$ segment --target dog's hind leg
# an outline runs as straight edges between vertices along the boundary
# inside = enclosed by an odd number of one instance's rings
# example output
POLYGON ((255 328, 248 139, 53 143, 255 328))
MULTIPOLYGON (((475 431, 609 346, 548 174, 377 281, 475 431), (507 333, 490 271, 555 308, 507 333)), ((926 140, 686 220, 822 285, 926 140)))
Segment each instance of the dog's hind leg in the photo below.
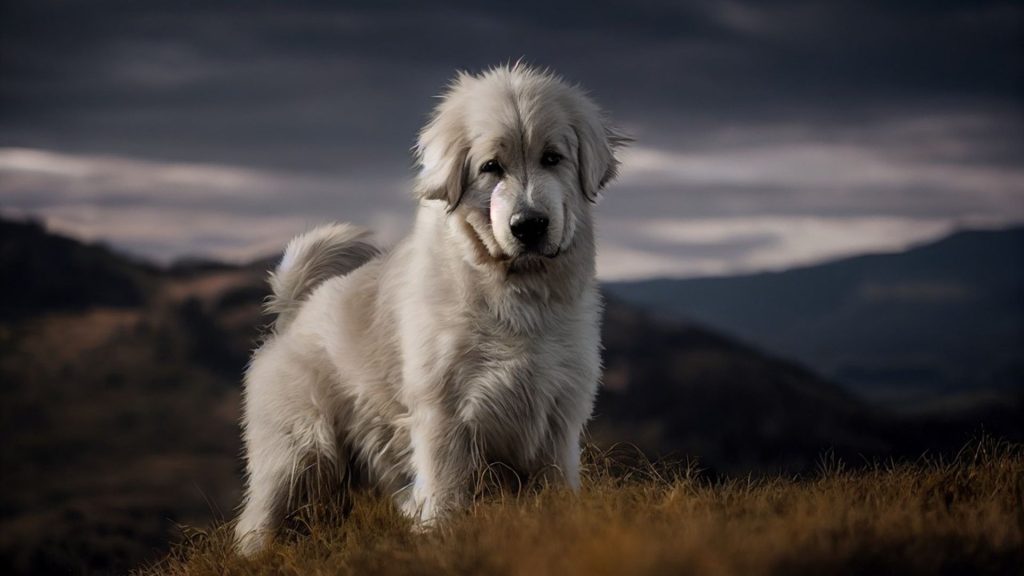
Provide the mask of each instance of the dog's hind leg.
POLYGON ((245 415, 245 454, 247 462, 247 486, 241 512, 235 530, 239 552, 248 556, 260 551, 274 534, 292 505, 297 484, 306 474, 305 467, 314 463, 337 465, 337 443, 331 411, 322 405, 322 395, 318 393, 317 376, 290 358, 279 349, 269 346, 257 353, 246 378, 245 415))
POLYGON ((287 509, 288 493, 292 488, 299 460, 295 453, 297 447, 290 443, 283 434, 276 438, 249 439, 247 443, 248 472, 247 485, 242 510, 235 529, 239 552, 249 557, 259 551, 274 534, 283 519, 287 509))

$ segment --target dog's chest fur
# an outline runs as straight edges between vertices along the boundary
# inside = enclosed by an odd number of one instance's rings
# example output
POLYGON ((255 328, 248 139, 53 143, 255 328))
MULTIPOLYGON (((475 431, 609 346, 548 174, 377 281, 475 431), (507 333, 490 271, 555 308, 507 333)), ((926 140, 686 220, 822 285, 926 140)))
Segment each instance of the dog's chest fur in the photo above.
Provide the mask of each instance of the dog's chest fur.
POLYGON ((580 362, 575 345, 565 341, 560 330, 527 335, 511 336, 491 333, 492 326, 478 326, 470 347, 466 349, 452 376, 455 389, 457 418, 473 433, 482 456, 489 461, 501 461, 528 472, 549 438, 553 422, 564 417, 563 406, 587 394, 584 371, 571 369, 580 362))

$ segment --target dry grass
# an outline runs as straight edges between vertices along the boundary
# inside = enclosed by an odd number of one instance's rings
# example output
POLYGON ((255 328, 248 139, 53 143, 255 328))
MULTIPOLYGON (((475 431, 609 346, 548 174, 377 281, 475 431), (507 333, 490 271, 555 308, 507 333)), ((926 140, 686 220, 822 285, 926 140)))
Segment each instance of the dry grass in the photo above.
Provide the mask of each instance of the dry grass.
POLYGON ((344 520, 338 520, 337 506, 304 513, 294 528, 257 559, 241 559, 230 551, 227 524, 208 532, 192 531, 172 555, 141 573, 172 575, 241 574, 766 574, 899 574, 1022 573, 1024 562, 1024 447, 989 441, 973 443, 950 461, 921 459, 918 463, 881 465, 852 472, 826 462, 815 478, 708 481, 687 466, 668 476, 653 466, 635 466, 625 473, 604 454, 591 453, 584 488, 577 497, 556 489, 527 490, 515 496, 499 493, 484 497, 467 513, 428 533, 415 534, 384 500, 368 495, 356 496, 344 520))

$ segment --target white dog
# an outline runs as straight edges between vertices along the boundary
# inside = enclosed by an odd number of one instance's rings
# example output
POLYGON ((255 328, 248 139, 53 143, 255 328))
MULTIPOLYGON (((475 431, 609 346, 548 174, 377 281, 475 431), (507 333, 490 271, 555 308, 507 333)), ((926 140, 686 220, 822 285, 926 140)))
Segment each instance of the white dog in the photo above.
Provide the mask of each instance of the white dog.
POLYGON ((582 91, 549 73, 517 65, 493 69, 480 75, 459 74, 419 137, 416 153, 421 166, 415 189, 421 203, 412 234, 387 254, 379 254, 362 231, 344 224, 322 227, 292 240, 271 280, 274 294, 269 308, 278 314, 272 335, 254 355, 246 377, 244 422, 248 486, 236 533, 243 553, 259 551, 288 511, 297 476, 312 462, 358 467, 357 475, 391 495, 402 511, 423 526, 469 503, 474 477, 486 464, 500 462, 525 476, 553 470, 572 490, 579 487, 580 434, 590 415, 598 384, 601 303, 596 281, 592 204, 599 190, 617 174, 616 149, 627 140, 611 129, 596 106, 582 91))

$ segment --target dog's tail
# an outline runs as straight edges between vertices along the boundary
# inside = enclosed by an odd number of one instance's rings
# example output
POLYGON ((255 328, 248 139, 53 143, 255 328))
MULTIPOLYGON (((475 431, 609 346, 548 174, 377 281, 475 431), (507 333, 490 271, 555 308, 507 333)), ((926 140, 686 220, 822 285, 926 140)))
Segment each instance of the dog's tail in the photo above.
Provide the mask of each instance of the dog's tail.
POLYGON ((368 241, 369 231, 350 225, 336 223, 318 227, 291 240, 279 265, 270 275, 269 281, 272 291, 265 308, 268 313, 277 315, 272 327, 279 333, 288 326, 295 317, 303 300, 320 284, 331 277, 345 275, 358 268, 379 254, 379 250, 368 241))

